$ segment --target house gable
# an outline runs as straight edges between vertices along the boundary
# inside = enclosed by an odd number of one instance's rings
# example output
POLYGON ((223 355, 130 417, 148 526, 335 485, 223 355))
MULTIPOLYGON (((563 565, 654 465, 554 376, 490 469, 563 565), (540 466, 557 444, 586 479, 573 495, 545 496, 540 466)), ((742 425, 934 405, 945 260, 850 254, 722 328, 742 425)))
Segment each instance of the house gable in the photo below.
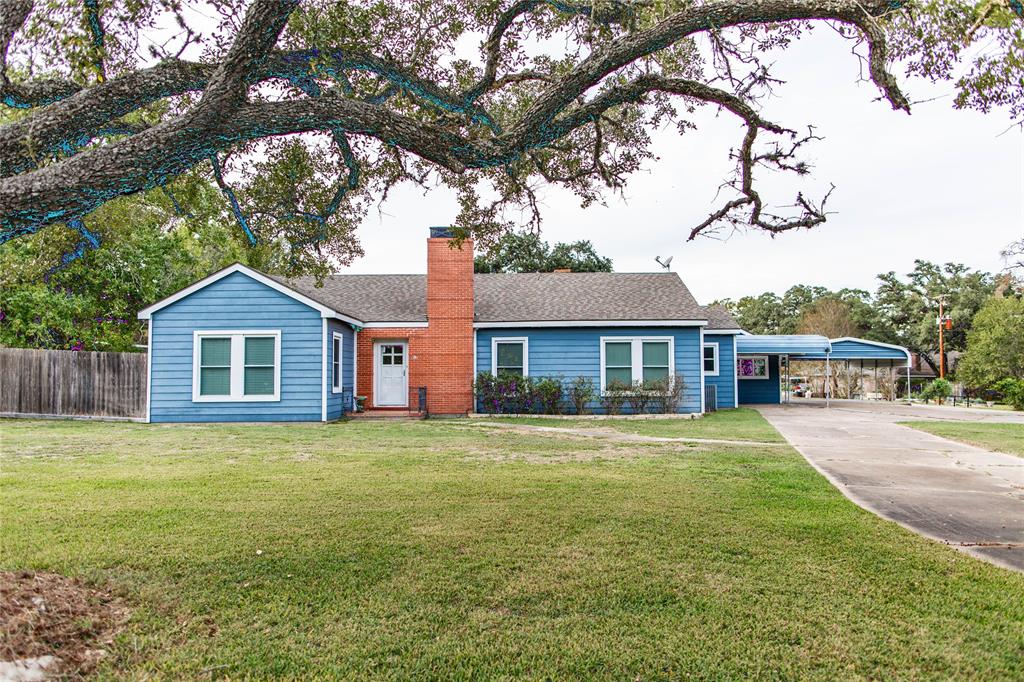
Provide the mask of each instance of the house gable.
POLYGON ((320 311, 273 287, 264 284, 247 273, 234 270, 149 313, 151 353, 151 389, 150 420, 154 422, 261 421, 319 421, 322 417, 322 355, 324 319, 320 311), (195 342, 196 331, 280 331, 280 374, 279 399, 258 402, 238 401, 193 401, 195 342))

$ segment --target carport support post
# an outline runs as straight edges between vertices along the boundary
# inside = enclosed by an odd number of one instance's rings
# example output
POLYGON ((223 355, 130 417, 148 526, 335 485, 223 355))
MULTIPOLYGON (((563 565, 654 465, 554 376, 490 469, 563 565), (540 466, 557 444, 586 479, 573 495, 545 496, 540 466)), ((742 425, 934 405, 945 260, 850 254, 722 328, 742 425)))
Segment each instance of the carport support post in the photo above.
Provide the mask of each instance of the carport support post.
POLYGON ((826 407, 830 407, 831 381, 831 377, 830 358, 828 353, 826 353, 825 383, 825 389, 826 407))

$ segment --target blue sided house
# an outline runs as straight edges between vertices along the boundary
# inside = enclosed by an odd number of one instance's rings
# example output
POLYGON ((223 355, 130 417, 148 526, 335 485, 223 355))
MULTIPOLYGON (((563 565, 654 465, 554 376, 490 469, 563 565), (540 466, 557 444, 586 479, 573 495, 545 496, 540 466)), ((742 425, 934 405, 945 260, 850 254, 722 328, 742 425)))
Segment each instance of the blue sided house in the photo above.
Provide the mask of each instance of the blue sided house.
MULTIPOLYGON (((847 355, 892 364, 910 360, 906 350, 851 338, 831 342, 823 337, 762 337, 746 334, 724 308, 699 305, 676 273, 576 273, 474 274, 472 242, 454 247, 449 228, 431 228, 426 275, 334 275, 322 280, 274 277, 236 263, 139 312, 149 326, 148 420, 153 422, 328 421, 340 418, 360 405, 367 411, 459 416, 482 408, 473 392, 478 372, 557 378, 564 382, 587 376, 601 393, 614 381, 626 383, 671 379, 683 382, 678 412, 690 414, 782 399, 782 367, 794 359, 832 359, 836 345, 847 355)), ((589 408, 601 412, 597 400, 589 408)))

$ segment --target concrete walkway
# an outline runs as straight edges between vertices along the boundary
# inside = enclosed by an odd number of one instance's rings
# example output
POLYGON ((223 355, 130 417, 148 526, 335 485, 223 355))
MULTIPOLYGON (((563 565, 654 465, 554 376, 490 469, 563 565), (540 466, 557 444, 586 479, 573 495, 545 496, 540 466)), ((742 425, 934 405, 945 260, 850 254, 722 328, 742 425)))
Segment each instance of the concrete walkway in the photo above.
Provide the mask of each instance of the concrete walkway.
POLYGON ((1024 457, 995 453, 912 429, 895 422, 918 420, 949 420, 983 422, 1024 423, 1024 416, 1008 412, 853 401, 834 401, 828 410, 820 401, 803 401, 790 405, 756 406, 766 419, 813 465, 847 497, 864 508, 919 533, 996 564, 1024 572, 1024 457))

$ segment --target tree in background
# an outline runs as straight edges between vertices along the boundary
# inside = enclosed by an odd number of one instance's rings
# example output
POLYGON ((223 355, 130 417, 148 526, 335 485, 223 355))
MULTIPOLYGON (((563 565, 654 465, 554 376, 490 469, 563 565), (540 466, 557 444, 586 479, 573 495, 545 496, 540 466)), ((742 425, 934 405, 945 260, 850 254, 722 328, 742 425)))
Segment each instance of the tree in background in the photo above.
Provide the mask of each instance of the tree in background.
POLYGON ((179 214, 176 197, 158 190, 110 202, 94 212, 95 231, 105 248, 87 250, 79 257, 62 261, 62 255, 74 250, 81 236, 66 228, 47 230, 0 247, 0 346, 85 350, 132 351, 145 346, 144 324, 137 320, 138 310, 180 289, 202 276, 238 260, 271 271, 281 268, 285 255, 268 244, 252 249, 238 235, 232 223, 222 217, 218 190, 195 176, 176 183, 195 211, 179 214))
POLYGON ((853 318, 850 305, 834 295, 826 295, 805 306, 797 324, 797 332, 803 334, 817 334, 832 338, 861 336, 864 330, 856 322, 853 318))
POLYGON ((697 128, 696 108, 722 112, 741 124, 721 198, 706 218, 683 233, 689 239, 710 231, 746 227, 777 234, 825 223, 830 190, 779 199, 759 184, 763 173, 774 170, 806 180, 808 147, 819 142, 807 120, 775 121, 761 117, 762 105, 780 82, 773 66, 780 54, 819 26, 850 42, 851 57, 883 105, 902 113, 912 108, 890 68, 935 81, 951 81, 955 106, 983 110, 1004 106, 1016 120, 1024 116, 1020 55, 1024 47, 1024 8, 1018 0, 597 0, 351 2, 332 0, 219 0, 215 2, 108 0, 90 2, 0 0, 0 103, 21 113, 0 127, 0 243, 64 224, 79 236, 69 254, 75 257, 101 243, 96 209, 112 200, 165 186, 195 168, 217 185, 240 234, 250 244, 283 243, 290 273, 324 268, 352 257, 353 231, 373 204, 399 183, 450 187, 463 207, 456 221, 462 233, 483 239, 524 223, 535 228, 541 220, 538 187, 555 184, 576 193, 584 207, 623 190, 631 175, 657 159, 651 131, 673 126, 681 132, 697 128))
POLYGON ((957 367, 957 378, 967 386, 974 389, 990 389, 1003 379, 1024 380, 1024 298, 1012 295, 1000 297, 991 297, 978 312, 967 335, 967 348, 957 367))
MULTIPOLYGON (((975 316, 995 290, 995 281, 991 274, 972 270, 965 265, 952 263, 941 265, 915 259, 915 267, 906 277, 905 281, 892 272, 879 275, 880 285, 875 296, 875 304, 881 318, 890 329, 894 330, 894 342, 916 352, 938 375, 939 369, 939 347, 937 323, 939 296, 945 297, 944 312, 952 318, 952 328, 944 332, 945 352, 965 351, 967 344, 967 333, 975 316)), ((951 368, 947 358, 946 368, 951 368)))
POLYGON ((535 233, 529 232, 510 232, 503 235, 489 245, 475 258, 474 267, 477 273, 522 272, 551 272, 557 269, 568 269, 574 272, 612 272, 612 260, 598 255, 589 240, 582 240, 570 243, 557 242, 553 248, 535 233))

